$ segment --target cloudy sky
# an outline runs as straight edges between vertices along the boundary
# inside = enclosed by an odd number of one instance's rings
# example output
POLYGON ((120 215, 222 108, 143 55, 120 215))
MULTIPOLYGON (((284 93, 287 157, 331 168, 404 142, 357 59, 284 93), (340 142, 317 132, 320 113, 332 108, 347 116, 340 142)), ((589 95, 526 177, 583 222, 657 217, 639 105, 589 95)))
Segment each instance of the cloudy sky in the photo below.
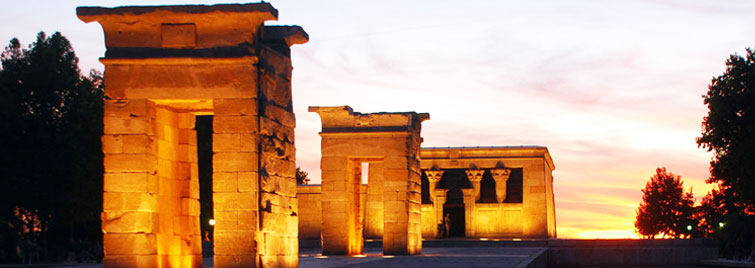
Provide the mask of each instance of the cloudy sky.
MULTIPOLYGON (((319 183, 319 116, 307 112, 307 106, 351 105, 357 112, 412 111, 431 113, 431 119, 423 124, 424 146, 474 146, 547 145, 556 165, 554 176, 558 237, 604 238, 613 237, 635 237, 633 226, 635 210, 641 198, 640 190, 659 165, 683 177, 685 187, 692 187, 698 200, 712 187, 705 184, 711 155, 694 144, 707 109, 701 100, 712 77, 722 74, 726 57, 755 45, 755 3, 749 0, 715 1, 664 0, 654 1, 271 1, 279 11, 279 20, 268 25, 294 24, 303 26, 310 36, 310 43, 293 47, 294 80, 293 85, 296 122, 297 163, 309 172, 314 183, 319 183)), ((28 1, 17 1, 0 11, 0 42, 17 36, 24 43, 32 42, 37 31, 61 32, 70 39, 80 59, 81 70, 104 69, 97 59, 104 55, 103 33, 98 23, 85 24, 75 17, 75 6, 104 6, 215 3, 204 1, 93 1, 28 1)))

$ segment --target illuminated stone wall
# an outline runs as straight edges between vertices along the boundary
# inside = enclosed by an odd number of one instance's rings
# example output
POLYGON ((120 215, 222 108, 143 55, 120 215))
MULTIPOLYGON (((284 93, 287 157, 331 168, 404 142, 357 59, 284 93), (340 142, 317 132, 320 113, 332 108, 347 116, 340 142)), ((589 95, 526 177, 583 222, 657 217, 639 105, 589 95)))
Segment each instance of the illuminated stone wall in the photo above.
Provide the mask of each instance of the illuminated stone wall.
POLYGON ((536 146, 511 146, 509 147, 457 147, 423 148, 421 154, 421 168, 427 173, 434 170, 455 169, 465 169, 467 177, 473 187, 462 190, 464 194, 466 237, 530 238, 556 238, 554 199, 552 188, 553 179, 552 172, 555 168, 553 161, 546 147, 536 146), (520 169, 522 177, 522 202, 506 202, 506 188, 501 186, 505 185, 514 169, 520 169), (480 199, 480 187, 481 177, 486 176, 493 176, 498 203, 482 203, 480 199))
POLYGON ((264 21, 276 19, 277 11, 268 3, 238 5, 124 7, 114 8, 81 7, 76 11, 84 22, 98 21, 104 29, 107 49, 104 59, 106 96, 103 144, 105 171, 102 218, 106 267, 202 267, 201 240, 199 225, 199 192, 195 122, 196 115, 213 115, 213 180, 215 267, 296 267, 298 263, 297 224, 298 209, 296 198, 294 133, 295 121, 292 107, 290 45, 305 43, 308 37, 299 26, 263 26, 264 21))
POLYGON ((362 254, 364 221, 372 225, 378 224, 376 218, 365 221, 364 202, 371 207, 380 207, 380 201, 373 200, 361 202, 361 171, 362 163, 369 163, 375 170, 369 173, 379 172, 382 165, 382 176, 370 174, 367 188, 368 196, 382 196, 383 232, 383 250, 385 254, 421 254, 421 230, 419 154, 421 122, 429 118, 429 115, 411 112, 403 113, 377 113, 367 114, 355 113, 348 105, 339 107, 310 107, 310 111, 319 113, 322 121, 322 158, 321 162, 322 178, 322 226, 321 230, 323 254, 342 254, 355 255, 362 254), (369 189, 374 182, 378 192, 382 187, 382 194, 369 189))
MULTIPOLYGON (((434 189, 435 195, 431 195, 432 204, 421 204, 421 219, 422 237, 433 238, 437 236, 437 225, 441 222, 448 189, 439 188, 444 175, 444 169, 468 169, 472 163, 479 174, 491 174, 496 181, 494 187, 500 201, 493 203, 482 203, 474 198, 474 188, 462 189, 466 194, 465 204, 466 236, 480 238, 556 238, 556 231, 552 171, 555 167, 546 147, 535 146, 529 147, 514 146, 510 147, 494 147, 422 148, 420 165, 430 184, 429 190, 434 189), (504 196, 498 195, 498 191, 505 190, 501 186, 506 184, 506 176, 512 173, 506 170, 521 169, 523 202, 507 202, 504 196)), ((371 181, 367 186, 368 193, 366 202, 368 209, 364 219, 365 237, 380 237, 383 233, 377 229, 371 229, 371 222, 377 222, 378 212, 382 208, 377 201, 378 196, 370 195, 371 181), (369 208, 371 202, 376 205, 369 208)), ((319 229, 304 226, 312 226, 320 224, 320 218, 302 217, 299 224, 301 237, 312 238, 320 237, 319 229)), ((317 186, 300 186, 300 192, 305 192, 308 203, 316 202, 320 198, 317 186)), ((310 208, 320 211, 320 207, 310 204, 310 208)), ((323 215, 329 215, 327 211, 322 211, 323 215)))

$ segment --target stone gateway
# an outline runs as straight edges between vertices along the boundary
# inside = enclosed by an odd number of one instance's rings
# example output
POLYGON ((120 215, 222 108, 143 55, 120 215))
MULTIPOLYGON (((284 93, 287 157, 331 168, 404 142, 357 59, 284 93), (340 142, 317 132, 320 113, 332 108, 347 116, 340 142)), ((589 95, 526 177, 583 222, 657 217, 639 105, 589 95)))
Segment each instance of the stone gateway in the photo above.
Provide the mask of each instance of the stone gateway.
POLYGON ((322 186, 297 186, 294 138, 295 118, 292 107, 290 46, 308 42, 308 35, 300 26, 265 26, 265 21, 277 19, 277 11, 268 3, 180 6, 78 7, 77 13, 82 22, 99 22, 105 34, 106 54, 100 60, 105 66, 105 95, 102 146, 104 154, 104 178, 102 222, 105 267, 203 267, 200 215, 196 116, 212 115, 212 197, 214 220, 214 267, 298 267, 299 239, 322 239, 322 254, 363 255, 364 238, 382 238, 384 255, 420 255, 423 238, 448 237, 494 238, 556 238, 553 190, 553 162, 545 146, 421 148, 421 126, 430 114, 411 112, 361 114, 346 106, 308 108, 320 116, 322 123, 322 186), (362 173, 368 174, 368 184, 362 184, 362 173))
POLYGON ((323 254, 361 254, 363 238, 383 238, 384 254, 415 254, 421 252, 421 240, 443 237, 492 238, 516 239, 527 238, 556 238, 556 229, 552 171, 556 168, 546 147, 538 146, 473 147, 422 148, 415 152, 421 142, 419 122, 429 118, 428 114, 406 113, 380 113, 366 114, 356 113, 348 106, 336 107, 310 107, 310 111, 317 112, 322 117, 322 185, 299 185, 297 197, 300 201, 302 213, 299 218, 299 236, 304 239, 322 238, 323 254), (422 235, 415 241, 416 232, 414 228, 419 223, 422 235), (367 184, 361 184, 362 172, 369 174, 367 184), (361 163, 369 163, 368 170, 363 172, 361 163), (408 226, 407 230, 396 231, 396 226, 408 226), (346 228, 334 228, 345 224, 346 228))
POLYGON ((214 231, 214 267, 296 267, 298 263, 298 245, 294 134, 295 120, 292 106, 290 45, 307 43, 308 35, 299 26, 265 26, 264 21, 277 19, 277 10, 267 3, 202 6, 138 6, 113 8, 79 7, 76 14, 85 22, 99 22, 104 30, 107 50, 104 58, 106 94, 103 145, 105 166, 102 223, 106 267, 202 267, 196 133, 194 129, 196 115, 213 115, 213 195, 215 224, 214 231))

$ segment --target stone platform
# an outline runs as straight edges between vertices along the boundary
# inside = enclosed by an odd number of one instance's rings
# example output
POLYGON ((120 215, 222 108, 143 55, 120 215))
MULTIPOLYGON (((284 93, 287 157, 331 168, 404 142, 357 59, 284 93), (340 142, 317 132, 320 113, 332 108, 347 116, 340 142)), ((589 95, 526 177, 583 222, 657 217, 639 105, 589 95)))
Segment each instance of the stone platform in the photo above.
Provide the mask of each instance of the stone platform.
MULTIPOLYGON (((382 244, 380 240, 366 239, 364 245, 364 255, 354 256, 322 256, 319 240, 300 240, 299 259, 299 267, 479 267, 512 267, 521 268, 552 267, 557 268, 570 267, 742 267, 709 262, 717 258, 717 250, 712 240, 702 239, 658 239, 654 240, 612 239, 579 240, 575 239, 511 240, 493 239, 450 239, 424 240, 422 254, 407 256, 382 254, 382 244)), ((204 258, 204 267, 214 267, 212 257, 204 258)), ((102 265, 76 266, 62 266, 58 267, 102 267, 102 265)))
POLYGON ((317 250, 308 250, 300 253, 299 263, 301 267, 419 267, 523 267, 545 267, 545 254, 546 248, 534 248, 464 247, 446 248, 442 247, 424 248, 422 254, 405 256, 382 255, 381 248, 369 247, 364 250, 366 254, 362 256, 321 256, 317 250), (541 265, 527 266, 537 262, 541 265))

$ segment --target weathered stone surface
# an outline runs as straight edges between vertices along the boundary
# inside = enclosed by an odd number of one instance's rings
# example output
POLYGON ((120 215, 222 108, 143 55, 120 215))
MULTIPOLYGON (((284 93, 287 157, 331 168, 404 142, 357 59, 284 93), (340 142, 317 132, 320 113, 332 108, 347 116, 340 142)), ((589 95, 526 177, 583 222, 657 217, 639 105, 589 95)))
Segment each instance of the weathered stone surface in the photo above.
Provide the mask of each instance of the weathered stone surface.
POLYGON ((225 133, 232 132, 236 133, 241 132, 256 132, 258 125, 258 117, 254 116, 215 116, 213 119, 213 131, 216 133, 225 133))
POLYGON ((233 268, 238 268, 257 267, 255 259, 256 259, 255 255, 253 254, 242 255, 242 254, 233 255, 229 254, 220 254, 216 251, 214 258, 214 267, 233 268))
POLYGON ((155 104, 145 99, 138 99, 130 98, 132 99, 125 100, 109 99, 104 101, 104 117, 121 117, 125 118, 132 117, 138 117, 147 118, 153 115, 154 105, 155 104))
POLYGON ((103 177, 104 181, 104 191, 109 192, 132 192, 143 193, 153 191, 152 187, 157 184, 157 178, 156 176, 146 172, 142 172, 138 173, 105 173, 103 177))
POLYGON ((105 234, 103 237, 103 244, 106 255, 123 255, 128 254, 145 255, 157 253, 156 244, 156 236, 152 234, 135 233, 129 234, 116 234, 105 234))
POLYGON ((99 21, 106 35, 107 51, 104 59, 106 94, 103 145, 105 172, 102 220, 104 232, 143 236, 112 238, 105 247, 115 245, 120 241, 136 241, 143 250, 125 247, 106 250, 106 267, 197 267, 202 265, 199 226, 199 198, 196 115, 213 114, 213 138, 214 206, 217 219, 215 238, 216 267, 242 267, 259 266, 259 261, 271 266, 292 267, 297 265, 296 227, 298 206, 295 197, 295 149, 293 144, 295 121, 291 105, 291 63, 288 49, 280 47, 281 42, 290 45, 307 41, 300 27, 270 28, 271 35, 267 36, 259 32, 267 29, 262 22, 277 17, 277 12, 267 3, 237 5, 97 8, 80 8, 79 14, 83 21, 99 21), (270 209, 269 217, 259 217, 259 207, 270 209), (260 205, 258 196, 264 197, 265 203, 260 205))
POLYGON ((216 211, 231 210, 246 210, 251 209, 256 207, 256 194, 252 193, 214 193, 213 196, 214 208, 216 211))
MULTIPOLYGON (((321 164, 323 184, 322 222, 323 254, 360 254, 363 243, 361 236, 363 217, 361 190, 359 186, 362 161, 381 161, 381 176, 370 176, 370 180, 380 178, 381 182, 369 181, 382 187, 378 194, 382 196, 383 238, 384 252, 407 254, 415 254, 421 252, 421 230, 419 224, 411 223, 420 221, 420 205, 413 206, 408 203, 419 203, 419 195, 411 191, 415 186, 409 182, 419 182, 418 165, 418 150, 412 148, 419 147, 419 122, 428 118, 426 114, 408 113, 388 113, 366 114, 354 113, 350 107, 310 107, 310 111, 316 112, 320 115, 323 124, 322 139, 322 159, 321 164), (343 225, 344 221, 347 227, 340 230, 333 227, 343 225)), ((375 226, 374 220, 368 220, 375 226)))
POLYGON ((296 126, 295 116, 293 113, 275 105, 265 105, 265 116, 270 119, 286 127, 293 128, 296 126))
POLYGON ((234 193, 238 191, 238 172, 214 172, 213 175, 213 189, 212 189, 214 193, 234 193))
POLYGON ((156 255, 136 255, 132 254, 122 255, 110 254, 108 253, 103 260, 105 267, 126 268, 149 268, 158 267, 158 259, 156 255))
POLYGON ((103 192, 103 212, 123 212, 132 211, 153 212, 157 212, 157 196, 153 194, 143 193, 130 193, 108 192, 103 192))
POLYGON ((151 119, 142 117, 112 117, 106 116, 102 119, 105 122, 103 130, 105 134, 132 134, 153 133, 153 129, 151 125, 151 119))
POLYGON ((173 99, 179 96, 188 99, 244 98, 257 98, 257 93, 254 87, 256 83, 256 69, 251 64, 254 60, 247 60, 247 62, 229 63, 217 62, 211 69, 201 65, 147 64, 138 61, 133 65, 108 65, 105 73, 106 95, 114 99, 136 98, 141 99, 173 99))
MULTIPOLYGON (((555 237, 556 233, 553 200, 551 166, 550 157, 544 147, 495 148, 437 148, 423 149, 422 154, 426 156, 420 163, 423 168, 440 170, 466 168, 473 162, 482 170, 490 170, 492 177, 503 176, 502 172, 494 172, 502 166, 511 167, 524 167, 522 193, 527 193, 524 203, 478 203, 472 201, 474 189, 461 189, 470 196, 465 199, 465 223, 468 237, 505 238, 534 238, 555 237), (450 161, 450 151, 457 151, 456 164, 450 161), (543 187, 542 193, 531 193, 527 191, 543 187)), ((407 238, 412 240, 418 227, 422 235, 434 237, 437 233, 437 223, 441 222, 446 193, 435 194, 443 200, 433 200, 434 204, 442 205, 432 209, 433 204, 420 204, 420 194, 418 179, 399 169, 382 170, 381 175, 386 176, 378 185, 372 179, 372 174, 375 169, 371 163, 367 191, 374 191, 377 185, 383 189, 387 186, 390 190, 383 195, 368 194, 365 203, 359 206, 366 206, 365 223, 365 236, 378 228, 370 227, 377 219, 385 214, 386 219, 379 219, 381 229, 385 220, 393 224, 384 210, 393 210, 393 218, 408 219, 407 238), (406 198, 406 203, 399 202, 384 206, 383 197, 388 201, 406 198), (415 206, 419 206, 421 212, 405 214, 400 211, 405 207, 414 212, 415 206), (405 178, 409 182, 403 182, 395 178, 405 178), (379 209, 379 213, 370 213, 379 209)), ((340 192, 346 192, 346 185, 344 181, 326 183, 325 177, 346 177, 349 172, 336 170, 323 170, 323 185, 319 187, 306 186, 298 188, 300 199, 313 200, 321 200, 320 207, 308 206, 307 210, 332 211, 339 210, 348 195, 340 192), (330 194, 323 195, 311 189, 330 189, 330 194)), ((316 237, 327 232, 325 227, 311 228, 320 224, 322 216, 347 217, 340 213, 333 214, 321 212, 317 217, 308 216, 302 208, 299 225, 301 237, 316 237)), ((332 163, 346 156, 333 157, 324 155, 322 163, 329 167, 324 169, 344 169, 348 166, 346 161, 339 165, 332 163)), ((342 228, 334 227, 329 232, 341 235, 347 235, 342 228)), ((410 242, 408 248, 416 247, 417 242, 410 242)), ((386 237, 382 230, 376 238, 386 237)), ((435 189, 445 191, 448 189, 435 189)))
POLYGON ((252 132, 233 132, 231 133, 217 133, 213 134, 213 152, 256 152, 258 143, 256 134, 252 132))
POLYGON ((215 115, 258 115, 258 103, 257 99, 251 98, 244 98, 242 99, 214 99, 213 102, 214 107, 213 111, 215 115))
POLYGON ((259 176, 257 172, 238 172, 238 192, 257 192, 259 187, 258 186, 258 176, 259 176))
POLYGON ((279 140, 284 141, 293 141, 294 133, 293 128, 289 127, 265 117, 261 118, 260 134, 265 136, 274 137, 279 140))
POLYGON ((214 248, 216 255, 234 255, 255 254, 256 247, 255 238, 255 231, 215 231, 214 236, 215 240, 215 244, 214 248))
POLYGON ((108 233, 152 233, 155 227, 156 217, 155 213, 133 211, 135 212, 103 212, 101 215, 103 232, 108 233))
POLYGON ((239 171, 256 172, 258 169, 258 154, 250 152, 223 152, 221 153, 215 153, 213 156, 213 170, 217 172, 228 172, 239 171))

